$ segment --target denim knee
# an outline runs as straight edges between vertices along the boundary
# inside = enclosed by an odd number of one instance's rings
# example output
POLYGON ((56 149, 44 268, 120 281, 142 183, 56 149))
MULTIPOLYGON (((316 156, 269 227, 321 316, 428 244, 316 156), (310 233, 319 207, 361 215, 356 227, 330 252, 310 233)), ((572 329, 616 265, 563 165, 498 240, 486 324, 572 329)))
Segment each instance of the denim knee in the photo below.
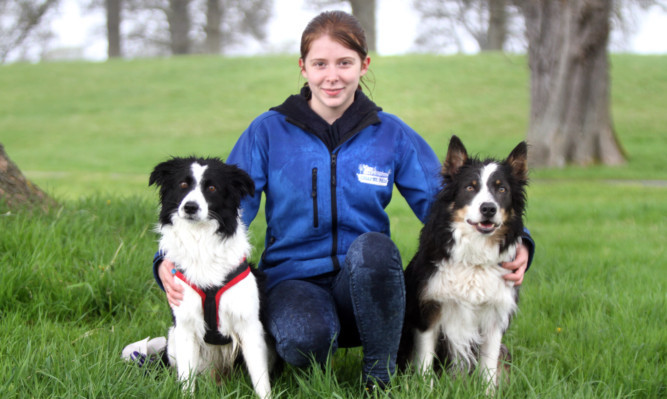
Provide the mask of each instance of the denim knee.
POLYGON ((307 366, 313 359, 319 363, 324 363, 331 350, 335 351, 337 347, 336 337, 340 330, 340 322, 337 316, 335 304, 329 291, 307 281, 289 280, 280 283, 269 292, 267 298, 267 314, 269 331, 276 341, 276 348, 278 355, 290 364, 298 367, 307 366))
POLYGON ((402 275, 403 269, 400 253, 394 242, 387 236, 381 233, 373 232, 369 232, 361 235, 353 241, 348 250, 346 257, 347 264, 351 267, 360 267, 368 269, 372 269, 388 271, 388 270, 400 272, 402 275))

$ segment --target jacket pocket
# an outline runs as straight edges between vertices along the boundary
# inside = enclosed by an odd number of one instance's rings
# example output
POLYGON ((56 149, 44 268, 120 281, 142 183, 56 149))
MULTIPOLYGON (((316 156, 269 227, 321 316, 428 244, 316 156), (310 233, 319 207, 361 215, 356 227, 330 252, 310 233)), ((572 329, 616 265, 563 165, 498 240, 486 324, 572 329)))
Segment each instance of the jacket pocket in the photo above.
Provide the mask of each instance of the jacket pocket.
POLYGON ((312 172, 312 189, 311 194, 313 206, 313 227, 316 228, 318 227, 318 216, 317 193, 317 175, 318 169, 313 167, 312 172))

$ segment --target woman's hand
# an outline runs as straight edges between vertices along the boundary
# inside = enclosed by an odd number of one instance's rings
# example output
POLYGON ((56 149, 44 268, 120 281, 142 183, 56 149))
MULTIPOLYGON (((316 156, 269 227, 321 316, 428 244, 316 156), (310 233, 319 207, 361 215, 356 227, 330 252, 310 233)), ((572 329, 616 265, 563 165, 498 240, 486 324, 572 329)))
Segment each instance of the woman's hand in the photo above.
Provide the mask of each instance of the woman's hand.
POLYGON ((169 260, 165 258, 158 267, 158 275, 160 278, 166 293, 169 304, 175 307, 179 306, 181 301, 183 298, 183 293, 184 289, 182 285, 175 281, 172 271, 176 266, 169 260))
POLYGON ((516 256, 514 260, 509 262, 504 262, 501 266, 506 269, 510 270, 513 272, 503 276, 504 279, 510 281, 514 282, 514 285, 517 286, 521 285, 523 281, 524 275, 528 265, 529 253, 527 247, 522 243, 517 249, 516 256))

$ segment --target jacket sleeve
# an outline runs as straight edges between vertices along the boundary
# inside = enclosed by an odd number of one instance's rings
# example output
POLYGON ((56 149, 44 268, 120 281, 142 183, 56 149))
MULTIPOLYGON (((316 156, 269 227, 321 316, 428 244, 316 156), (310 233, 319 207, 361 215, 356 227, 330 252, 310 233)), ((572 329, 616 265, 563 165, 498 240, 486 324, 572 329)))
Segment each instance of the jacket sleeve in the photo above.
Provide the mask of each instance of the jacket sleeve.
POLYGON ((267 146, 268 141, 266 133, 266 129, 261 122, 263 118, 261 116, 256 119, 240 137, 231 152, 226 162, 236 165, 248 173, 253 180, 255 185, 255 195, 252 197, 246 197, 242 200, 241 205, 242 212, 241 216, 245 225, 249 227, 251 223, 257 215, 261 201, 261 196, 266 184, 267 178, 267 146))
POLYGON ((521 238, 523 243, 527 248, 529 252, 529 256, 528 263, 526 270, 527 271, 528 271, 532 263, 535 251, 535 243, 528 229, 524 227, 524 233, 521 238))
POLYGON ((158 250, 155 254, 153 260, 153 272, 154 278, 159 287, 164 291, 164 287, 160 278, 159 279, 158 270, 159 266, 163 260, 164 258, 164 254, 160 251, 158 250))
POLYGON ((415 214, 421 222, 425 223, 431 207, 433 200, 441 187, 441 178, 440 174, 441 164, 435 153, 425 140, 409 127, 404 125, 405 134, 398 144, 399 149, 395 179, 395 184, 415 214))

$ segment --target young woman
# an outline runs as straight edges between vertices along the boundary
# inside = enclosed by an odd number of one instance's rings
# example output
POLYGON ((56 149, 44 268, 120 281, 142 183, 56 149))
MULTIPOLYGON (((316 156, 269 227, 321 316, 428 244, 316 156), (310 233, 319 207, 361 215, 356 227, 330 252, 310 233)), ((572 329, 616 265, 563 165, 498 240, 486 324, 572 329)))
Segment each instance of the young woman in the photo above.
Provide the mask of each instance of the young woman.
MULTIPOLYGON (((363 377, 370 389, 388 384, 394 372, 405 307, 405 298, 402 261, 398 250, 390 238, 389 219, 385 211, 395 185, 420 220, 425 221, 432 200, 439 189, 441 164, 434 152, 416 132, 395 116, 384 112, 363 93, 360 83, 370 64, 364 32, 357 20, 347 13, 335 11, 321 13, 309 23, 302 35, 299 66, 306 83, 300 94, 290 96, 281 104, 256 118, 238 140, 227 161, 238 165, 250 174, 256 185, 257 194, 243 203, 242 219, 248 226, 258 213, 262 191, 266 197, 265 211, 267 226, 264 250, 259 266, 267 275, 269 332, 275 339, 279 356, 292 365, 307 366, 313 358, 321 364, 339 347, 363 346, 363 377)), ((154 265, 156 279, 164 288, 170 303, 177 306, 182 296, 182 288, 173 282, 171 262, 158 256, 154 265)), ((529 252, 534 246, 528 234, 514 261, 503 266, 516 271, 505 277, 520 284, 529 262, 529 252)))

